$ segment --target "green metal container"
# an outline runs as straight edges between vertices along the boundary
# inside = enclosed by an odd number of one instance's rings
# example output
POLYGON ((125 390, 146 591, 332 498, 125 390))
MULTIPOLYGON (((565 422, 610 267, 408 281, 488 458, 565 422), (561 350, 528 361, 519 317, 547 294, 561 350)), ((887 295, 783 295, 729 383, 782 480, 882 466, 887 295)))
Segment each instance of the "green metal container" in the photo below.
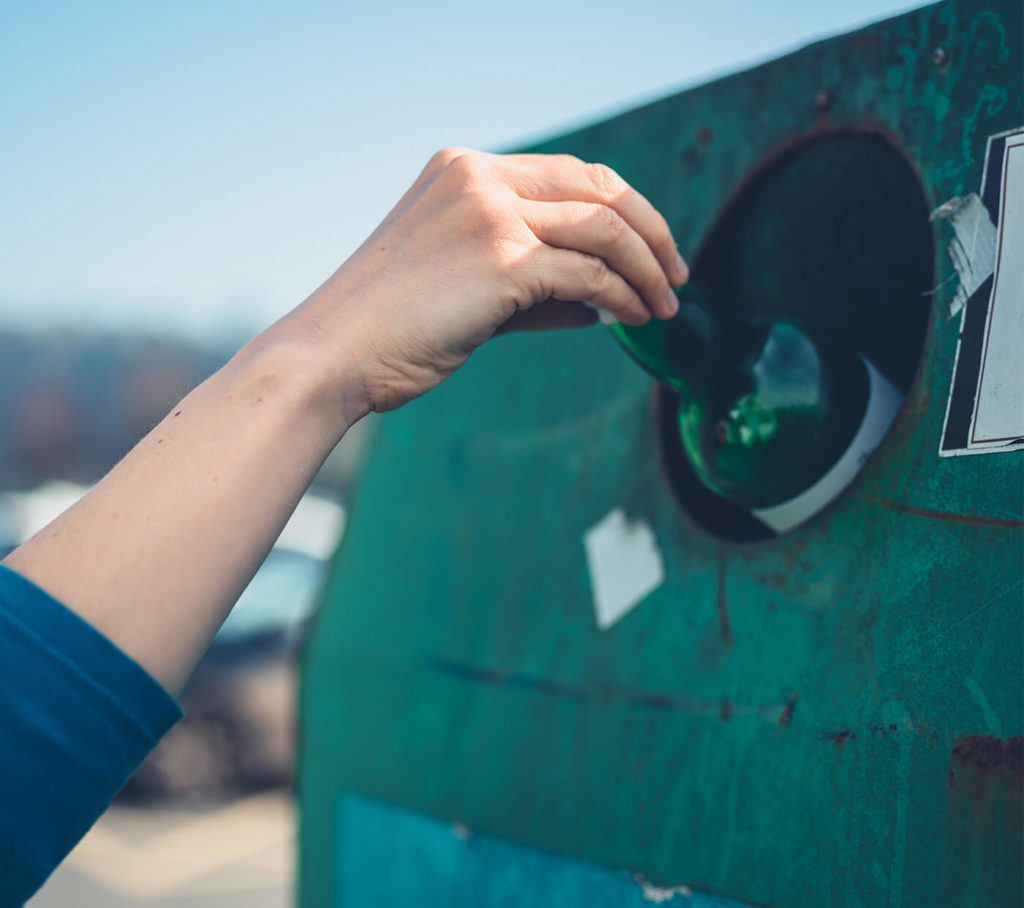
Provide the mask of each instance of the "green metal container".
MULTIPOLYGON (((960 279, 948 254, 955 228, 929 211, 980 190, 989 137, 1023 126, 1021 0, 946 0, 538 145, 611 164, 668 216, 685 254, 752 289, 752 305, 801 309, 871 355, 908 396, 892 430, 851 487, 824 513, 791 533, 759 543, 695 492, 663 426, 673 404, 601 329, 499 338, 432 394, 381 419, 306 656, 302 691, 300 889, 301 905, 627 905, 652 900, 697 905, 700 891, 778 908, 894 905, 1011 906, 1022 902, 1022 734, 1024 730, 1024 451, 939 457, 962 321, 950 315, 960 279), (617 621, 595 620, 595 574, 584 540, 611 512, 623 516, 622 540, 645 535, 663 577, 617 621), (836 173, 848 173, 861 189, 845 197, 836 173)), ((1022 268, 1024 249, 1010 250, 1008 267, 1022 268)))

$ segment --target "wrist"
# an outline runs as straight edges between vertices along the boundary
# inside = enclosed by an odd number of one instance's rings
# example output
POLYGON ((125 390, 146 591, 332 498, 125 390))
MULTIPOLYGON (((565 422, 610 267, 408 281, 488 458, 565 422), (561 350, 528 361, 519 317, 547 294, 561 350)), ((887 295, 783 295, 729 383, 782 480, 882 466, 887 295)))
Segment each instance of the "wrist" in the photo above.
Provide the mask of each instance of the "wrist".
POLYGON ((368 413, 370 408, 361 376, 352 357, 348 355, 309 319, 294 311, 267 329, 243 347, 232 362, 263 380, 283 388, 291 406, 310 414, 317 422, 331 445, 336 444, 348 428, 368 413))

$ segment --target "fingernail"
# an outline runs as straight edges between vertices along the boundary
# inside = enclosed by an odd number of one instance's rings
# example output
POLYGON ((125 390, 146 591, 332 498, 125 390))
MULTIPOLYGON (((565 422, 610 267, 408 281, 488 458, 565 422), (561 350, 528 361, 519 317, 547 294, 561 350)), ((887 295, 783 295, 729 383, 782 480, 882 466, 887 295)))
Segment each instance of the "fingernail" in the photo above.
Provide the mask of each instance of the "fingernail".
POLYGON ((597 309, 600 322, 605 325, 613 325, 619 323, 617 317, 607 310, 603 309, 597 309))
POLYGON ((670 288, 668 294, 668 305, 670 316, 674 316, 677 312, 679 307, 679 301, 675 291, 670 288))
POLYGON ((685 261, 679 253, 676 254, 676 262, 677 286, 680 286, 686 283, 689 278, 689 269, 685 261))

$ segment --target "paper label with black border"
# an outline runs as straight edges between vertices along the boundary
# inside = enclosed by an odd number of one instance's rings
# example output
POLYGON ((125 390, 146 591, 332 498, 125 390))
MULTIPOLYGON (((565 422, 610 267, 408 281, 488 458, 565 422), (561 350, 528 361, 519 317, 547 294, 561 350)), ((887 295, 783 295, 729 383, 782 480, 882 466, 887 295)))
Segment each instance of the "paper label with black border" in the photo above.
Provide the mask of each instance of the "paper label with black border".
MULTIPOLYGON (((1024 127, 989 138, 979 198, 996 229, 992 273, 976 285, 963 308, 960 334, 939 454, 949 456, 1024 450, 1024 127)), ((958 235, 950 250, 955 262, 965 247, 958 235)))

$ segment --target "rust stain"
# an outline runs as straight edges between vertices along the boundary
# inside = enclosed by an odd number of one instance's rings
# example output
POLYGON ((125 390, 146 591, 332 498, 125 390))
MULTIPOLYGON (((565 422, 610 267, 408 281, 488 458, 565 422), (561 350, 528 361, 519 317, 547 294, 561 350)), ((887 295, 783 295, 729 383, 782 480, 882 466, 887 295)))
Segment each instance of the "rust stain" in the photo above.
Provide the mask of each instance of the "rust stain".
POLYGON ((976 770, 997 772, 1005 769, 1014 774, 1021 775, 1024 768, 1024 737, 1001 739, 991 736, 971 736, 960 739, 953 748, 952 754, 953 762, 976 770))
MULTIPOLYGON (((787 540, 787 544, 779 550, 777 558, 773 562, 769 571, 758 570, 759 579, 764 583, 791 596, 804 596, 809 589, 805 576, 814 567, 813 558, 808 554, 808 542, 796 540, 787 540)), ((756 557, 756 553, 740 552, 749 561, 756 557)))
MULTIPOLYGON (((968 736, 957 741, 952 750, 948 772, 948 783, 950 795, 960 803, 972 805, 974 809, 989 810, 993 796, 1002 802, 1012 790, 1019 795, 1024 787, 1024 737, 1001 739, 991 736, 968 736)), ((1015 820, 1019 824, 1019 814, 1015 820)))
MULTIPOLYGON (((937 733, 924 721, 918 721, 913 725, 913 730, 922 740, 931 745, 937 743, 938 737, 937 733)), ((900 735, 901 728, 896 723, 890 723, 883 725, 875 725, 867 727, 866 731, 872 734, 896 737, 900 735)))
POLYGON ((866 496, 868 500, 884 508, 915 516, 938 521, 957 523, 974 526, 980 526, 1007 529, 1024 529, 1024 519, 1004 518, 981 515, 960 514, 917 507, 872 496, 866 496))
POLYGON ((799 698, 799 694, 794 694, 789 700, 778 721, 778 726, 788 726, 791 721, 796 702, 799 698))
POLYGON ((883 38, 879 32, 870 31, 868 32, 863 32, 854 36, 851 42, 851 46, 856 49, 860 49, 880 43, 883 38))
POLYGON ((723 546, 719 545, 717 549, 717 603, 719 616, 721 635, 726 646, 731 646, 733 642, 733 637, 726 593, 726 573, 725 554, 723 546))
POLYGON ((948 766, 948 799, 943 863, 948 871, 944 889, 952 894, 951 904, 1019 904, 1021 862, 1024 846, 1022 817, 1024 813, 1024 737, 1000 739, 990 735, 970 735, 957 740, 951 751, 948 766), (972 868, 965 876, 962 868, 972 868))
POLYGON ((841 751, 849 741, 856 738, 856 733, 849 730, 842 730, 833 732, 825 732, 820 735, 821 739, 834 743, 841 751))

